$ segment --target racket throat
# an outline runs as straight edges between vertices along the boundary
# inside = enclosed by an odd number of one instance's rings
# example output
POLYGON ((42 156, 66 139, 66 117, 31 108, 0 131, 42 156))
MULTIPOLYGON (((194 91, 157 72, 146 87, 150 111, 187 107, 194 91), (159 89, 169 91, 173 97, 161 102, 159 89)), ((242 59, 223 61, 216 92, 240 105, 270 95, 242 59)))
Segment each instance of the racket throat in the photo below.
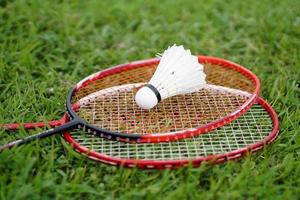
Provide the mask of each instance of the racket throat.
POLYGON ((39 134, 38 133, 39 137, 37 138, 44 138, 50 136, 70 130, 77 128, 79 126, 83 126, 83 123, 79 120, 72 120, 67 123, 62 125, 46 131, 39 134))

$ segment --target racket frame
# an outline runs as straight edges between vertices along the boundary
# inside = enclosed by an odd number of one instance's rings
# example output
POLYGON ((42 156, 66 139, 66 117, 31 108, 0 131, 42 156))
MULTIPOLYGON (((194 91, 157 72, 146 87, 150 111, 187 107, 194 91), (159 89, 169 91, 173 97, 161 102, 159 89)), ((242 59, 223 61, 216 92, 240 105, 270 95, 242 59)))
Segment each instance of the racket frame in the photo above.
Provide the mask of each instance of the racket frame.
MULTIPOLYGON (((0 151, 10 148, 14 146, 28 143, 35 139, 38 139, 46 137, 66 131, 69 131, 76 128, 81 128, 90 134, 96 135, 102 137, 112 140, 135 143, 148 143, 169 142, 174 140, 178 140, 191 137, 211 131, 231 122, 247 111, 254 103, 258 96, 260 85, 258 78, 249 70, 235 63, 219 58, 207 56, 197 56, 200 63, 208 63, 214 65, 219 65, 226 68, 230 68, 242 74, 250 80, 255 86, 253 93, 249 94, 248 99, 234 111, 228 115, 199 127, 178 132, 147 134, 131 134, 121 133, 99 128, 88 123, 79 117, 75 112, 81 107, 79 102, 72 104, 72 99, 76 91, 94 81, 102 78, 106 76, 132 69, 149 66, 157 65, 160 61, 158 58, 138 61, 135 61, 130 63, 118 65, 96 73, 85 78, 69 91, 66 102, 66 108, 68 117, 71 119, 69 122, 62 124, 62 127, 55 126, 59 121, 49 125, 54 127, 53 129, 47 130, 37 134, 29 136, 25 138, 11 142, 5 145, 0 147, 0 151)), ((44 124, 35 123, 35 124, 26 123, 22 126, 24 127, 32 128, 44 125, 44 124)), ((12 129, 20 127, 21 125, 17 124, 11 125, 1 125, 2 128, 12 129)))
POLYGON ((158 64, 160 60, 158 58, 136 61, 130 63, 118 65, 104 70, 91 75, 87 77, 81 81, 69 91, 66 102, 66 108, 68 116, 71 120, 78 120, 78 128, 83 128, 89 133, 112 140, 120 141, 124 142, 141 143, 151 143, 166 142, 183 139, 202 134, 223 126, 227 124, 236 119, 243 114, 253 105, 259 94, 260 86, 260 82, 256 75, 249 70, 236 63, 224 59, 208 56, 198 56, 198 61, 201 63, 208 63, 214 65, 220 65, 224 67, 230 68, 242 74, 248 78, 255 86, 253 93, 249 94, 249 98, 239 107, 234 111, 228 115, 211 122, 199 127, 197 127, 192 130, 188 130, 175 133, 166 133, 144 134, 131 134, 121 133, 99 128, 93 125, 89 124, 84 121, 76 114, 76 110, 80 108, 80 104, 78 102, 72 105, 72 99, 75 93, 83 87, 93 82, 94 81, 110 75, 140 67, 151 66, 158 64))
MULTIPOLYGON (((258 151, 264 148, 264 146, 273 142, 277 136, 279 131, 279 121, 276 113, 272 107, 263 99, 259 96, 255 102, 259 104, 267 111, 271 119, 273 124, 273 128, 269 135, 263 139, 256 143, 251 144, 243 148, 240 148, 230 152, 222 154, 218 154, 200 157, 191 159, 165 160, 145 160, 127 159, 116 157, 111 157, 107 155, 94 151, 86 147, 80 145, 76 140, 72 138, 72 134, 66 131, 63 135, 64 139, 79 153, 84 155, 94 160, 111 165, 121 166, 130 168, 137 167, 143 169, 158 169, 177 168, 190 165, 194 167, 201 165, 201 163, 206 162, 210 164, 216 164, 223 163, 227 161, 234 160, 238 159, 247 155, 258 151)), ((65 124, 69 120, 67 114, 63 118, 65 124)))

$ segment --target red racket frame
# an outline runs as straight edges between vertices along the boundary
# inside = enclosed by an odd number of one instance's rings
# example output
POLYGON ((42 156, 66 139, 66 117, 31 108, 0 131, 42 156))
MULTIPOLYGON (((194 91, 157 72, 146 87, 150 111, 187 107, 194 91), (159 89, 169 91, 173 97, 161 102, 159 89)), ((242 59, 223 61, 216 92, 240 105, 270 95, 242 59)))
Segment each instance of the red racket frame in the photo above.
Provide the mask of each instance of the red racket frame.
MULTIPOLYGON (((223 126, 229 123, 237 118, 247 111, 254 103, 258 95, 260 88, 260 83, 258 78, 252 72, 241 66, 235 63, 219 58, 207 56, 198 56, 199 62, 203 63, 207 63, 219 65, 233 69, 239 72, 247 77, 254 83, 255 87, 254 91, 246 102, 233 112, 226 116, 217 120, 211 122, 199 127, 192 131, 184 131, 179 133, 173 134, 161 133, 163 134, 148 134, 144 135, 132 134, 125 134, 114 132, 107 130, 94 127, 88 124, 85 124, 86 129, 91 131, 95 130, 96 132, 103 133, 103 136, 113 140, 119 140, 124 142, 129 141, 135 142, 137 141, 141 143, 154 142, 168 142, 173 140, 177 140, 194 136, 208 132, 215 129, 223 126)), ((125 64, 118 65, 96 73, 89 76, 84 79, 77 84, 68 96, 67 105, 69 115, 73 117, 78 117, 73 110, 79 107, 78 103, 71 105, 72 94, 81 88, 91 83, 96 80, 109 75, 115 74, 121 71, 129 70, 135 68, 147 66, 151 66, 159 63, 160 59, 154 58, 156 59, 151 59, 133 62, 125 64)), ((36 123, 34 124, 26 123, 21 126, 25 127, 43 127, 44 123, 36 123)), ((16 124, 10 125, 6 124, 1 126, 8 129, 13 129, 20 125, 16 124)), ((52 122, 48 122, 50 126, 56 126, 56 124, 52 122)))
MULTIPOLYGON (((194 136, 208 132, 229 123, 237 118, 248 110, 254 103, 258 95, 260 87, 260 83, 258 79, 252 72, 241 66, 235 63, 219 58, 212 57, 208 56, 198 56, 199 62, 220 65, 225 68, 229 68, 240 73, 249 78, 254 85, 254 89, 253 93, 249 94, 249 98, 243 104, 230 114, 226 116, 196 128, 193 130, 186 130, 175 134, 171 133, 141 134, 130 134, 115 132, 108 130, 99 128, 91 125, 81 120, 82 125, 88 132, 92 132, 102 137, 106 137, 113 140, 119 140, 125 142, 137 142, 141 143, 156 142, 168 142, 173 140, 177 140, 194 136)), ((159 63, 160 60, 156 58, 157 59, 151 59, 133 62, 125 64, 118 65, 114 67, 98 72, 87 77, 78 83, 70 92, 68 96, 66 105, 67 109, 67 112, 72 119, 74 118, 79 119, 75 111, 80 106, 77 102, 72 105, 72 98, 75 92, 79 90, 83 87, 90 84, 94 81, 102 78, 106 76, 119 73, 119 72, 141 67, 152 66, 159 63)), ((38 123, 33 125, 28 124, 24 126, 34 126, 38 127, 44 125, 38 123)), ((1 125, 8 128, 10 126, 19 126, 16 124, 14 125, 1 125)))
MULTIPOLYGON (((266 144, 271 144, 278 135, 279 125, 279 121, 276 113, 272 107, 264 100, 260 97, 255 101, 259 104, 267 111, 272 121, 274 126, 272 132, 266 137, 262 140, 256 143, 250 145, 244 148, 238 149, 231 152, 225 154, 213 155, 207 156, 189 160, 187 159, 167 161, 143 160, 124 159, 115 157, 111 157, 94 151, 82 146, 74 140, 69 132, 65 132, 63 135, 66 141, 78 152, 85 155, 94 160, 104 163, 112 165, 118 165, 129 168, 136 167, 143 169, 158 169, 175 168, 192 165, 194 167, 200 166, 202 162, 207 162, 213 164, 223 163, 230 160, 234 160, 243 157, 248 154, 255 152, 262 149, 266 144)), ((65 124, 68 120, 68 117, 65 115, 62 120, 65 124)))
MULTIPOLYGON (((244 113, 252 106, 259 95, 260 86, 260 82, 256 75, 249 70, 240 65, 230 61, 224 59, 208 56, 198 56, 198 61, 201 63, 206 63, 218 65, 229 68, 239 72, 250 79, 255 86, 253 93, 250 94, 248 100, 234 111, 228 115, 224 117, 211 122, 201 126, 202 127, 196 127, 195 130, 189 130, 174 134, 170 133, 161 133, 140 135, 138 134, 127 134, 115 132, 85 124, 85 128, 91 132, 103 133, 102 136, 112 140, 116 140, 124 142, 152 143, 163 142, 167 142, 175 140, 179 140, 184 138, 188 138, 194 136, 205 133, 225 125, 236 119, 244 113)), ((71 105, 72 96, 74 92, 98 79, 100 79, 109 75, 116 74, 120 72, 140 67, 151 66, 159 63, 159 58, 145 60, 135 61, 130 63, 118 65, 96 73, 89 76, 78 83, 70 93, 67 102, 67 109, 70 116, 73 117, 78 118, 77 114, 72 110, 81 106, 77 103, 71 105)))

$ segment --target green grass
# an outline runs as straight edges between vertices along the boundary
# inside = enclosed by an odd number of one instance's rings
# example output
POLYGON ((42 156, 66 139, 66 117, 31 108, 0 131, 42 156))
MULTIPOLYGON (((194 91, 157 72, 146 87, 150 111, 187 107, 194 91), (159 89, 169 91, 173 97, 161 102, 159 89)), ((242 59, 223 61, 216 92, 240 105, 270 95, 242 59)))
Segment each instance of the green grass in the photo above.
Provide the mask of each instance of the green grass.
MULTIPOLYGON (((87 159, 69 150, 63 139, 58 136, 0 153, 0 199, 187 199, 299 199, 300 195, 300 99, 300 2, 296 0, 232 1, 219 0, 207 1, 129 1, 52 1, 0 0, 0 123, 16 122, 45 121, 58 118, 64 111, 64 100, 69 87, 87 75, 106 67, 134 60, 149 58, 174 43, 186 45, 195 53, 222 57, 244 65, 255 72, 262 81, 262 96, 273 105, 280 118, 280 134, 277 140, 262 152, 238 161, 216 166, 203 165, 198 168, 189 168, 161 171, 146 171, 108 166, 87 159)), ((0 129, 0 143, 13 137, 0 129)), ((17 136, 26 136, 28 132, 20 131, 17 136)))

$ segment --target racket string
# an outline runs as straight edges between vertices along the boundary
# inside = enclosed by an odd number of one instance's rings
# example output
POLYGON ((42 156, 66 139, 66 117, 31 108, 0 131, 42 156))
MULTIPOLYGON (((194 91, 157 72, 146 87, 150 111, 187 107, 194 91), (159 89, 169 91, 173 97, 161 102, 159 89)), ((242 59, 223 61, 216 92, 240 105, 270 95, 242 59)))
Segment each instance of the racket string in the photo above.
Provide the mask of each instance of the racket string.
POLYGON ((157 107, 149 111, 145 111, 136 106, 134 99, 134 94, 133 90, 116 91, 112 89, 110 93, 106 92, 105 96, 92 97, 94 98, 89 100, 89 102, 82 105, 78 112, 79 116, 95 126, 109 130, 121 132, 145 134, 154 133, 166 133, 182 131, 190 128, 194 128, 225 116, 234 111, 235 107, 242 105, 248 97, 244 96, 240 96, 226 92, 217 92, 212 89, 204 89, 198 92, 194 93, 176 96, 170 98, 162 101, 157 107))
MULTIPOLYGON (((77 102, 80 99, 88 95, 100 90, 116 86, 133 83, 148 82, 154 73, 156 69, 157 65, 151 65, 145 66, 137 67, 117 72, 118 73, 111 74, 93 81, 77 90, 75 95, 73 99, 73 103, 77 102)), ((251 93, 253 93, 255 87, 254 83, 240 72, 235 70, 231 68, 225 67, 221 64, 216 64, 204 63, 204 70, 206 74, 206 80, 208 84, 218 85, 230 88, 233 88, 251 93)))
POLYGON ((80 131, 72 132, 71 135, 80 145, 91 149, 96 152, 113 157, 128 159, 151 160, 151 159, 158 160, 165 160, 188 159, 200 157, 205 157, 211 155, 222 154, 246 147, 259 141, 268 136, 273 128, 273 124, 267 112, 260 105, 254 105, 247 113, 228 125, 211 132, 199 136, 167 143, 125 143, 112 141, 101 138, 91 136, 80 131))
POLYGON ((229 67, 224 67, 225 64, 216 64, 204 63, 204 70, 207 75, 206 79, 208 84, 219 85, 216 87, 203 89, 199 92, 177 96, 164 100, 156 107, 150 111, 144 111, 138 108, 134 100, 134 96, 136 92, 145 82, 149 81, 156 69, 157 65, 134 67, 123 70, 97 78, 82 86, 76 91, 72 101, 74 103, 78 101, 90 101, 91 103, 84 103, 78 111, 79 116, 91 124, 99 128, 111 131, 129 134, 135 133, 144 135, 148 134, 167 133, 173 133, 195 128, 199 127, 211 122, 227 116, 235 111, 246 102, 250 98, 244 93, 239 93, 239 91, 245 91, 249 94, 254 91, 255 85, 252 81, 239 71, 229 67), (135 85, 135 87, 126 88, 126 85, 135 85), (224 92, 224 88, 231 91, 224 92), (223 88, 218 88, 218 86, 223 86, 223 88))

